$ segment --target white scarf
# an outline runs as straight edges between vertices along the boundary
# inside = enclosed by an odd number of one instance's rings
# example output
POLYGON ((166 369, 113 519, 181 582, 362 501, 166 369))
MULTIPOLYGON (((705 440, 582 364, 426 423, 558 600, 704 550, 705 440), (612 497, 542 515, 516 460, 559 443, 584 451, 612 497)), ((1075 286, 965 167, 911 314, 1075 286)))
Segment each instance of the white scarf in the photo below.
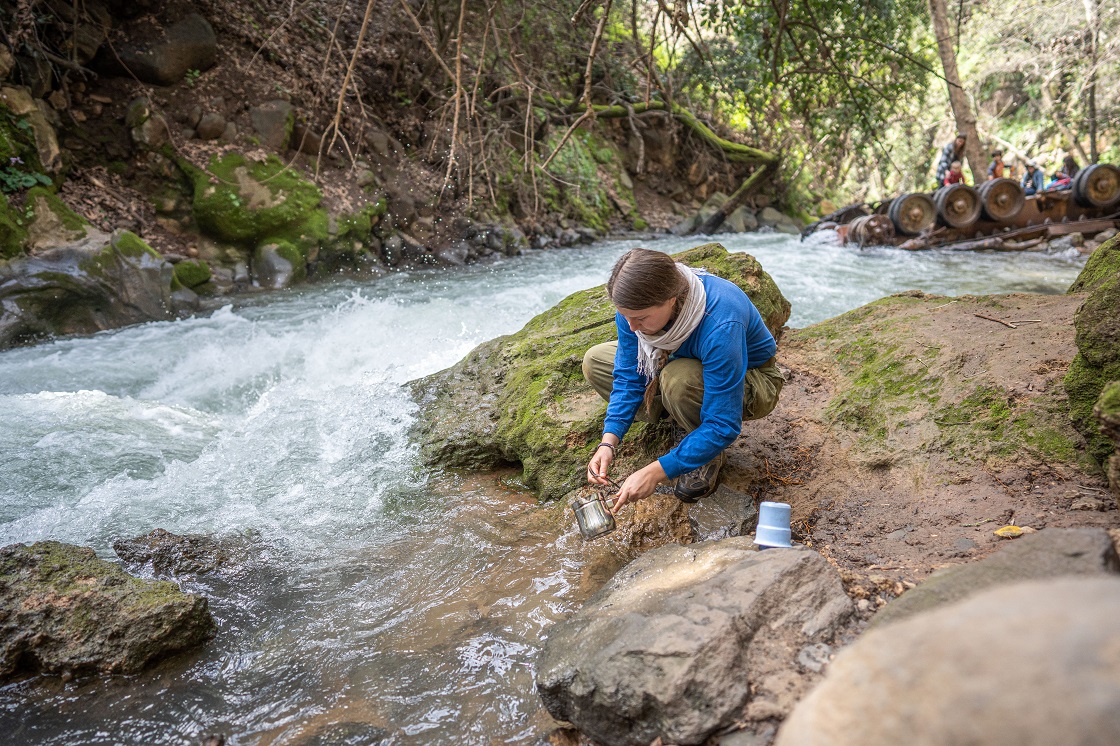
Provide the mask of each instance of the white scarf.
POLYGON ((707 273, 702 269, 694 270, 678 262, 675 267, 688 281, 689 289, 686 299, 676 319, 668 330, 658 335, 647 335, 640 331, 635 331, 638 341, 637 372, 652 381, 659 374, 658 365, 661 350, 672 354, 677 350, 699 325, 704 318, 706 306, 706 291, 698 275, 707 273))

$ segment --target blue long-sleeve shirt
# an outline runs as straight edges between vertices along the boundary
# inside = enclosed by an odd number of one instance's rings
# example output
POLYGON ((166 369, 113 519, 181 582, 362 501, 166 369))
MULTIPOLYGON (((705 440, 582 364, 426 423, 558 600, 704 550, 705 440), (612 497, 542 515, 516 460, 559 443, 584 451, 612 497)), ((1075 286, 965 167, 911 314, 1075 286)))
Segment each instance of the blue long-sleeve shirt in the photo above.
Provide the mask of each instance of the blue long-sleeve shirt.
MULTIPOLYGON (((701 424, 659 461, 667 476, 672 478, 706 464, 737 438, 742 426, 745 373, 748 369, 760 366, 776 353, 776 343, 757 310, 743 291, 733 283, 713 275, 704 274, 700 276, 706 292, 705 318, 670 359, 691 358, 699 360, 703 366, 704 394, 701 409, 701 424)), ((616 314, 618 345, 615 361, 613 386, 603 430, 622 438, 631 426, 643 399, 646 379, 637 372, 637 337, 621 314, 616 314)))

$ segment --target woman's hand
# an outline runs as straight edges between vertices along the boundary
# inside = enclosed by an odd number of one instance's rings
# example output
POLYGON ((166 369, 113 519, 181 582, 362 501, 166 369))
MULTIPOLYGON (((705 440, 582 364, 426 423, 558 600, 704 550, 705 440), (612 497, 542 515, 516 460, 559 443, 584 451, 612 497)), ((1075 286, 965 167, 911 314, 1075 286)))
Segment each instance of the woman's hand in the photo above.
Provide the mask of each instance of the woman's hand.
POLYGON ((610 484, 608 479, 610 467, 614 457, 614 447, 617 446, 618 440, 615 436, 609 434, 604 436, 603 440, 593 453, 587 468, 588 476, 588 482, 595 484, 606 485, 610 484))
POLYGON ((659 462, 655 460, 630 476, 624 481, 616 499, 614 506, 611 510, 612 514, 617 514, 622 507, 628 503, 635 502, 650 496, 660 482, 667 477, 659 462))

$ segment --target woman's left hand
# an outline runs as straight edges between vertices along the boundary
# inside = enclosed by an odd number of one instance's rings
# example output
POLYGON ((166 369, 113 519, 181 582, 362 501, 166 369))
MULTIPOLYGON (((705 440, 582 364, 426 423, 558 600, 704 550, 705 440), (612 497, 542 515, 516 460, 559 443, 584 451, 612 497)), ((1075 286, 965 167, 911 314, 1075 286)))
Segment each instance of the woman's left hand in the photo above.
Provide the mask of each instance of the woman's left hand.
POLYGON ((635 502, 647 498, 652 494, 659 483, 667 477, 659 462, 655 460, 641 469, 635 472, 625 479, 619 492, 611 512, 616 515, 622 507, 628 503, 635 502))

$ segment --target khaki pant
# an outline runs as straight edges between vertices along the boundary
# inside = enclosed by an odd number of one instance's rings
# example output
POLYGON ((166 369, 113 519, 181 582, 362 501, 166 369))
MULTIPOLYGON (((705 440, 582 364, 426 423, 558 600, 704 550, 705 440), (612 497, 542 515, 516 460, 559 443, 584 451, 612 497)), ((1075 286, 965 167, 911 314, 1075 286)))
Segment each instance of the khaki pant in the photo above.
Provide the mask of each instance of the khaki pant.
MULTIPOLYGON (((646 422, 655 422, 666 413, 687 432, 695 430, 701 423, 700 415, 703 398, 703 367, 699 360, 686 358, 669 361, 660 373, 659 394, 654 398, 648 415, 644 406, 640 406, 635 419, 646 422)), ((743 416, 745 420, 759 419, 770 413, 777 404, 784 381, 773 357, 761 366, 747 370, 744 385, 743 416)), ((583 361, 583 375, 604 400, 608 401, 613 385, 614 364, 617 342, 595 345, 586 352, 583 361)))

